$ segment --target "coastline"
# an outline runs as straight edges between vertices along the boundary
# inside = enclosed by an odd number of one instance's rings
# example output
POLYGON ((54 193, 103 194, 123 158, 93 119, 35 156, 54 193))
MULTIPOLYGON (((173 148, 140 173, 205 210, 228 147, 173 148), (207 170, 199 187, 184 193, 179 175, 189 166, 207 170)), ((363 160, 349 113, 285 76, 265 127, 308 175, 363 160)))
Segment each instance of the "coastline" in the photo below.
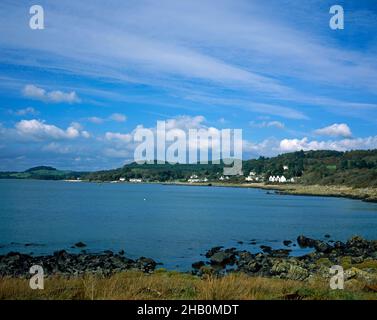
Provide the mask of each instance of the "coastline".
POLYGON ((236 183, 228 182, 230 183, 217 182, 193 183, 177 181, 165 182, 158 181, 152 182, 129 182, 93 180, 69 180, 71 179, 57 180, 29 179, 21 179, 9 178, 9 180, 32 180, 55 181, 61 181, 69 183, 94 183, 133 184, 157 184, 164 185, 187 186, 218 187, 245 188, 251 188, 275 191, 278 194, 287 195, 308 196, 331 197, 346 198, 356 200, 360 200, 366 202, 377 203, 377 188, 360 188, 338 185, 307 185, 290 183, 282 184, 249 183, 236 183))
POLYGON ((346 186, 338 186, 336 185, 332 186, 312 185, 290 184, 281 184, 249 183, 217 183, 219 182, 211 183, 198 183, 176 182, 167 183, 160 184, 169 185, 198 186, 226 187, 241 188, 253 188, 267 190, 272 190, 279 194, 289 195, 306 196, 336 197, 342 198, 346 198, 368 202, 377 203, 377 188, 354 188, 346 186))
POLYGON ((244 250, 239 251, 234 248, 212 247, 203 256, 206 260, 192 263, 192 273, 171 271, 162 268, 156 269, 157 263, 149 258, 142 257, 136 260, 129 259, 122 253, 105 252, 100 254, 71 254, 65 251, 57 251, 52 255, 34 257, 13 252, 0 257, 0 299, 102 299, 106 298, 129 299, 183 299, 264 299, 268 298, 279 299, 377 299, 377 240, 366 240, 356 235, 346 242, 317 240, 300 235, 297 239, 297 244, 303 247, 313 248, 313 252, 297 257, 289 256, 291 241, 285 244, 286 248, 274 250, 267 246, 261 246, 260 253, 252 253, 244 250), (28 266, 37 264, 43 266, 48 289, 40 291, 28 290, 30 274, 28 266), (328 285, 333 274, 329 269, 335 265, 344 269, 344 290, 332 290, 328 285))

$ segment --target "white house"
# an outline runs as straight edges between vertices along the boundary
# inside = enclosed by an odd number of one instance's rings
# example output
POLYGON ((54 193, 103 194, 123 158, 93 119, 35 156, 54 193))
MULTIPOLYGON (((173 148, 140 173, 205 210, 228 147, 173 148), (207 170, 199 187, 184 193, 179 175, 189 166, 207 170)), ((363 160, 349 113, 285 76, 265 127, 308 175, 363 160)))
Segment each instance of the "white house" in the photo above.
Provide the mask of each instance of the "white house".
POLYGON ((276 182, 283 183, 287 182, 287 178, 286 180, 285 176, 282 175, 281 177, 277 176, 276 177, 274 176, 270 176, 269 178, 269 182, 276 182))
POLYGON ((247 177, 246 176, 245 181, 251 182, 254 181, 259 181, 259 177, 256 176, 256 172, 251 171, 247 177))
POLYGON ((129 178, 129 182, 136 183, 141 183, 142 181, 142 179, 131 178, 130 180, 129 178))
POLYGON ((119 179, 120 182, 125 182, 126 180, 127 179, 122 177, 120 178, 119 179))
POLYGON ((219 180, 221 181, 228 180, 229 180, 229 176, 220 176, 219 180))
POLYGON ((286 165, 284 165, 283 168, 283 170, 288 170, 290 168, 286 165))

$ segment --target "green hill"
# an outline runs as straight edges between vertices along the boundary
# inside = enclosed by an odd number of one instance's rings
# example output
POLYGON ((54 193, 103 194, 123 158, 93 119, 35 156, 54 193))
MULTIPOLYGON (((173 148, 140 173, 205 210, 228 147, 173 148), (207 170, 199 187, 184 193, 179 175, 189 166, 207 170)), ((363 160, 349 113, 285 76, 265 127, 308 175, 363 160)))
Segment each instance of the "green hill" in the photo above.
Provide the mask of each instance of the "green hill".
MULTIPOLYGON (((270 175, 283 175, 287 178, 296 178, 296 181, 302 184, 343 185, 358 187, 377 187, 377 150, 353 151, 346 152, 328 151, 302 151, 283 154, 276 157, 268 158, 262 157, 255 159, 243 161, 243 169, 244 175, 248 175, 250 170, 267 180, 270 175), (284 167, 289 167, 285 171, 284 167)), ((223 164, 177 164, 173 165, 167 164, 148 164, 140 165, 133 163, 120 168, 112 170, 94 172, 84 176, 84 178, 89 180, 106 181, 118 180, 123 177, 127 180, 133 178, 140 178, 146 181, 157 181, 161 182, 178 181, 186 181, 190 176, 194 174, 201 178, 206 177, 209 181, 218 181, 219 177, 223 175, 223 164)), ((237 183, 244 182, 244 176, 231 176, 228 182, 237 183)))
MULTIPOLYGON (((270 175, 283 175, 287 178, 294 177, 296 182, 305 185, 341 185, 355 187, 377 187, 377 150, 361 150, 342 152, 323 150, 325 151, 301 151, 283 154, 269 158, 264 157, 243 161, 243 171, 246 177, 252 171, 266 181, 270 175)), ((0 172, 0 178, 60 180, 80 178, 91 181, 113 181, 122 178, 128 180, 134 178, 150 182, 161 182, 186 181, 190 176, 195 174, 200 178, 207 178, 209 182, 218 181, 223 174, 224 164, 174 164, 147 164, 139 165, 134 162, 117 169, 92 172, 61 171, 49 166, 42 166, 31 168, 23 172, 0 172)), ((245 183, 245 176, 229 176, 228 183, 245 183)))
POLYGON ((29 169, 22 172, 0 172, 0 179, 28 179, 51 180, 56 180, 73 179, 77 179, 85 173, 80 172, 68 171, 56 170, 58 169, 48 166, 40 166, 34 167, 29 169))

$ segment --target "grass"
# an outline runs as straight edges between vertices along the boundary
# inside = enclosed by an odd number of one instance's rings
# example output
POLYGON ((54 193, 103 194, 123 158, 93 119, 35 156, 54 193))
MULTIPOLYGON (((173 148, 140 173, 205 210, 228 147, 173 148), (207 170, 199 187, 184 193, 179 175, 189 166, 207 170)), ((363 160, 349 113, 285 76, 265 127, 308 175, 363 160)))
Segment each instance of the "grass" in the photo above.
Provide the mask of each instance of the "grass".
POLYGON ((14 278, 0 278, 0 299, 46 299, 63 300, 67 299, 82 300, 92 300, 105 299, 109 300, 158 299, 187 299, 192 300, 196 299, 211 300, 225 299, 230 300, 236 299, 247 300, 263 299, 267 300, 276 299, 369 299, 377 300, 377 292, 356 280, 352 280, 351 284, 346 283, 344 290, 331 290, 327 281, 319 278, 304 282, 277 279, 250 277, 244 274, 230 274, 224 277, 211 277, 201 278, 188 274, 161 270, 149 275, 134 271, 130 271, 119 273, 107 278, 91 275, 81 277, 67 278, 56 276, 45 278, 45 290, 30 290, 28 279, 14 278))
MULTIPOLYGON (((342 185, 309 185, 292 183, 280 184, 254 183, 211 182, 211 186, 222 187, 230 187, 253 188, 279 191, 286 194, 297 195, 320 196, 343 197, 369 201, 372 202, 377 202, 377 188, 373 187, 359 188, 342 185)), ((169 183, 172 184, 179 185, 202 186, 208 186, 208 183, 197 183, 179 182, 169 183)))

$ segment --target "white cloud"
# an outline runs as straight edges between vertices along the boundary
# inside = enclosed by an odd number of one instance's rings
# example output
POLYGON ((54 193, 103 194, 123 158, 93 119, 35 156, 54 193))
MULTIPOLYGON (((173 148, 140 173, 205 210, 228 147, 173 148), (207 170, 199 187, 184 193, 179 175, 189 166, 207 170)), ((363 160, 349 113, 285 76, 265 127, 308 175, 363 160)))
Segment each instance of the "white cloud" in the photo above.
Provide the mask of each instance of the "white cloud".
MULTIPOLYGON (((144 126, 140 124, 129 133, 109 132, 105 132, 104 139, 111 146, 104 151, 105 156, 116 158, 121 157, 133 157, 133 153, 138 143, 134 142, 133 138, 136 130, 145 128, 144 126)), ((174 118, 166 119, 165 124, 166 131, 172 133, 176 136, 182 137, 185 133, 187 138, 188 130, 193 129, 201 129, 207 131, 209 135, 214 133, 215 128, 211 127, 207 127, 204 123, 206 120, 202 115, 196 116, 181 115, 174 118)), ((210 142, 215 146, 220 146, 220 139, 214 139, 210 142)), ((205 141, 205 143, 201 144, 200 148, 208 149, 208 141, 205 141)), ((156 127, 147 128, 147 129, 151 130, 156 137, 156 127)), ((189 149, 197 145, 187 145, 188 149, 189 149)), ((170 146, 168 142, 166 146, 170 146)))
POLYGON ((113 113, 107 118, 103 118, 94 116, 87 118, 87 122, 88 121, 95 124, 101 124, 107 121, 124 122, 127 120, 127 116, 126 116, 123 114, 117 113, 113 113))
POLYGON ((132 142, 133 136, 133 135, 129 133, 127 134, 118 133, 110 132, 106 132, 105 137, 106 140, 110 141, 114 140, 118 140, 127 143, 132 142))
POLYGON ((91 117, 87 118, 88 121, 96 124, 100 124, 104 122, 106 120, 98 117, 92 116, 94 117, 91 117))
POLYGON ((315 134, 324 136, 341 137, 351 137, 352 133, 348 125, 344 123, 339 124, 335 123, 335 124, 320 129, 314 130, 315 134))
POLYGON ((44 89, 31 84, 27 84, 23 89, 22 92, 24 96, 30 98, 41 101, 51 103, 67 103, 71 104, 81 102, 75 91, 67 92, 63 92, 59 90, 51 91, 48 92, 44 89))
POLYGON ((310 141, 307 137, 300 139, 284 139, 280 141, 279 148, 281 152, 290 152, 302 150, 332 150, 341 151, 361 149, 373 149, 377 148, 377 136, 369 136, 371 137, 361 138, 348 139, 336 140, 320 141, 314 140, 310 141))
POLYGON ((166 130, 177 129, 187 130, 192 129, 196 129, 205 128, 204 122, 206 121, 205 117, 200 115, 198 116, 190 117, 192 116, 182 115, 184 116, 179 116, 175 118, 167 119, 166 122, 166 130))
POLYGON ((284 129, 285 127, 284 123, 283 123, 279 121, 264 121, 260 123, 257 123, 253 121, 249 123, 251 124, 250 125, 254 127, 261 128, 268 128, 272 127, 280 129, 284 129))
POLYGON ((60 154, 68 154, 72 152, 73 151, 71 147, 72 146, 62 145, 61 144, 54 142, 52 142, 46 145, 47 146, 42 147, 42 151, 46 151, 55 153, 60 154))
POLYGON ((11 111, 11 113, 18 116, 35 115, 39 114, 39 112, 33 108, 31 107, 26 107, 28 108, 20 109, 15 111, 11 111))
POLYGON ((114 114, 110 115, 109 119, 117 122, 124 122, 128 119, 127 118, 125 115, 118 113, 112 113, 114 114))
POLYGON ((75 123, 74 123, 66 129, 64 130, 54 125, 44 123, 45 122, 34 119, 32 120, 22 120, 15 125, 15 131, 18 136, 24 139, 29 140, 38 140, 36 141, 48 140, 75 139, 81 136, 85 137, 89 137, 89 133, 85 131, 80 131, 82 127, 75 123))
POLYGON ((89 132, 84 130, 84 131, 81 132, 82 137, 86 138, 90 138, 91 136, 89 132))

